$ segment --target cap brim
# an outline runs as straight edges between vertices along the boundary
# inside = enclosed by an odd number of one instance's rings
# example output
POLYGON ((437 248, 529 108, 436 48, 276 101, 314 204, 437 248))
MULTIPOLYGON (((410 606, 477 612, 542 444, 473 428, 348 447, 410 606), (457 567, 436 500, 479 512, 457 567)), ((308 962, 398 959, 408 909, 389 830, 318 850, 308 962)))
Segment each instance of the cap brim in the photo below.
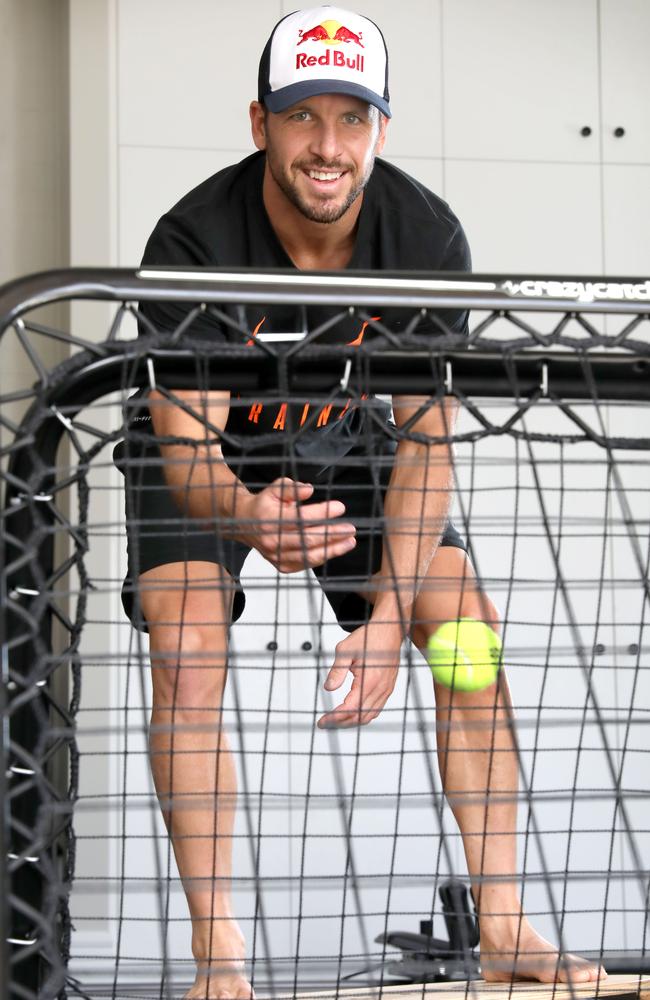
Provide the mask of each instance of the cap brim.
POLYGON ((281 112, 307 98, 325 94, 338 93, 356 97, 376 107, 388 118, 392 117, 388 102, 373 91, 350 82, 325 79, 304 81, 290 85, 268 94, 264 98, 264 104, 273 113, 281 112))

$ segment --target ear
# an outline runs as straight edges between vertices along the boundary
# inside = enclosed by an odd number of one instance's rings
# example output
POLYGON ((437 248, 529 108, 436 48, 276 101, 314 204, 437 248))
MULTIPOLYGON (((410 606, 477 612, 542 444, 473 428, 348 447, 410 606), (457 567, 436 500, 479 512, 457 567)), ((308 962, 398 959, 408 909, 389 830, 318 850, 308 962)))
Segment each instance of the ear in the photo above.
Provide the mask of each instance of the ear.
POLYGON ((377 142, 375 150, 375 155, 380 155, 384 147, 386 139, 386 135, 389 122, 389 118, 382 113, 380 113, 379 122, 379 129, 377 142))
POLYGON ((265 108, 259 101, 252 101, 249 108, 252 137, 255 145, 258 150, 266 150, 266 135, 265 108))

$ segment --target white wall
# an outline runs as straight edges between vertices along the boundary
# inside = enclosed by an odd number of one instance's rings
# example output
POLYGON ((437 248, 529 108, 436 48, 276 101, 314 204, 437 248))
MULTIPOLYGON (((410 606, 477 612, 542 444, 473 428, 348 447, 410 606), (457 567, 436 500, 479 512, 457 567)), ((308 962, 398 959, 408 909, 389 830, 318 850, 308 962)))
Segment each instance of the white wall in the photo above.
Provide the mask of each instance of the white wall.
MULTIPOLYGON (((68 234, 69 218, 68 177, 67 4, 58 0, 0 0, 0 37, 3 43, 3 56, 0 62, 0 264, 0 284, 34 272, 68 264, 68 234)), ((33 368, 10 332, 3 337, 0 373, 0 391, 34 378, 33 368)), ((60 345, 37 341, 44 363, 52 366, 65 355, 60 345)), ((40 314, 41 321, 57 325, 67 322, 64 308, 52 308, 40 314)), ((20 407, 14 407, 6 414, 16 419, 20 407)))
MULTIPOLYGON (((567 0, 561 5, 534 0, 411 0, 399 7, 384 0, 367 0, 363 10, 383 27, 390 50, 394 116, 386 154, 450 201, 466 226, 478 271, 600 273, 647 271, 650 254, 650 169, 647 62, 648 8, 641 0, 567 0), (621 140, 611 134, 619 123, 627 129, 621 140)), ((196 183, 252 150, 246 108, 255 94, 258 55, 275 20, 296 5, 285 2, 198 0, 71 0, 72 263, 136 266, 149 233, 159 216, 196 183)), ((300 817, 287 808, 283 795, 305 793, 304 752, 311 747, 312 729, 296 726, 283 711, 308 709, 315 697, 314 655, 301 652, 302 641, 313 639, 308 604, 283 580, 277 630, 272 622, 273 592, 257 592, 233 638, 236 679, 252 725, 245 737, 252 789, 259 781, 262 745, 253 710, 266 708, 273 675, 274 723, 265 778, 264 833, 300 833, 300 817), (280 642, 277 664, 265 650, 270 638, 280 642)), ((513 564, 499 539, 500 498, 512 506, 513 445, 490 442, 475 499, 486 527, 477 547, 478 565, 502 604, 507 598, 511 571, 518 581, 509 605, 511 677, 524 722, 531 720, 540 690, 549 616, 547 583, 553 576, 545 540, 518 538, 513 564), (531 565, 539 572, 536 588, 528 579, 531 565)), ((325 839, 340 821, 337 812, 321 812, 310 829, 308 871, 332 876, 329 888, 309 893, 306 905, 315 918, 304 927, 302 953, 335 955, 339 946, 342 856, 340 842, 325 839)), ((423 812, 410 805, 401 810, 402 839, 396 842, 396 871, 430 873, 418 887, 393 887, 391 911, 427 915, 439 855, 433 814, 423 817, 433 837, 420 837, 423 812)), ((376 726, 360 734, 341 734, 344 784, 360 793, 396 788, 401 733, 376 726)), ((604 783, 604 757, 597 743, 582 759, 554 750, 577 740, 575 724, 550 729, 536 761, 536 788, 567 787, 569 763, 585 786, 604 783)), ((596 870, 607 863, 607 834, 566 836, 567 809, 551 802, 539 807, 545 842, 552 868, 591 852, 596 870)), ((578 715, 585 698, 584 680, 569 653, 564 624, 554 650, 544 705, 578 715)), ((568 941, 575 949, 600 947, 602 886, 595 880, 569 899, 568 941)), ((121 705, 126 697, 140 724, 137 666, 89 674, 85 706, 121 705)), ((363 842, 360 865, 370 873, 388 870, 396 810, 358 810, 354 831, 386 835, 363 842)), ((134 801, 128 814, 127 871, 137 875, 155 875, 151 845, 138 844, 138 835, 162 826, 134 801)), ((295 943, 296 895, 281 890, 266 897, 269 914, 284 918, 272 925, 273 955, 291 955, 295 943)), ((117 758, 111 781, 134 792, 150 790, 142 736, 134 733, 126 777, 117 758)), ((599 550, 582 539, 564 542, 564 572, 595 578, 599 550)), ((336 793, 330 735, 316 733, 312 790, 336 793)), ((300 866, 295 840, 267 840, 264 871, 295 876, 300 866)), ((105 922, 78 919, 77 951, 110 956, 114 944, 105 922)), ((607 947, 640 947, 638 914, 606 924, 607 947)), ((588 586, 573 596, 584 619, 587 644, 602 640, 604 625, 596 625, 597 594, 588 586)), ((171 953, 187 956, 188 928, 180 892, 175 889, 169 935, 171 953)), ((145 922, 123 948, 146 964, 158 952, 157 928, 145 922)), ((426 794, 430 753, 409 754, 402 789, 426 794)), ((639 637, 620 609, 604 639, 623 666, 631 664, 616 652, 639 637)), ((627 674, 599 673, 601 696, 615 708, 628 704, 627 674)), ((97 874, 118 861, 99 844, 81 842, 81 870, 97 874)), ((606 487, 599 456, 592 450, 594 493, 580 508, 601 516, 606 487)), ((120 576, 124 553, 114 545, 100 551, 98 575, 120 576)), ((574 817, 574 827, 611 826, 611 811, 588 806, 574 817)), ((544 931, 554 934, 544 891, 532 885, 529 903, 544 931)), ((140 891, 126 900, 133 917, 156 913, 155 893, 140 891)), ((243 813, 236 848, 237 872, 251 873, 243 813)), ((75 312, 73 320, 101 337, 106 315, 75 312)), ((386 908, 385 891, 364 889, 363 907, 380 915, 386 908)), ((345 950, 352 953, 363 947, 356 920, 346 921, 345 950)), ((128 660, 130 637, 115 626, 107 642, 128 660)), ((248 579, 267 587, 269 578, 259 560, 247 564, 248 579)), ((76 897, 77 913, 97 914, 99 896, 76 897)), ((238 913, 251 918, 255 899, 249 889, 238 894, 238 913)), ((329 624, 319 667, 325 667, 338 632, 329 624)), ((421 666, 416 672, 425 704, 430 705, 428 677, 421 666)), ((414 917, 392 917, 389 926, 416 929, 414 917)), ((461 865, 458 841, 450 834, 451 868, 461 865)), ((366 920, 370 939, 383 928, 381 915, 366 920)), ((403 677, 392 703, 398 712, 406 699, 403 677)), ((111 620, 121 615, 115 593, 107 602, 111 620)), ((545 409, 539 413, 547 430, 560 419, 545 409)), ((84 790, 96 784, 97 772, 86 766, 84 790)), ((120 503, 115 493, 107 516, 114 522, 120 503)), ((405 749, 417 750, 420 737, 408 734, 405 749)), ((572 483, 580 491, 585 469, 580 466, 572 483)), ((95 960, 83 963, 86 973, 98 968, 95 960)), ((529 515, 540 520, 533 496, 529 515)), ((106 643, 106 631, 88 641, 106 643)), ((170 862, 161 846, 163 869, 170 862)), ((251 922, 244 920, 250 946, 251 922)))
MULTIPOLYGON (((0 71, 0 286, 34 272, 67 266, 69 259, 68 135, 68 16, 66 0, 0 0, 0 37, 2 44, 0 71)), ((3 331, 0 347, 0 395, 32 386, 38 377, 35 368, 12 328, 3 331)), ((3 471, 9 461, 10 425, 4 421, 19 422, 32 399, 25 397, 3 405, 0 432, 3 471)), ((27 327, 26 337, 45 368, 50 369, 67 356, 67 347, 55 340, 35 335, 27 327)), ((56 305, 32 313, 31 319, 57 329, 67 329, 69 321, 66 305, 56 305)), ((62 699, 66 697, 66 680, 60 671, 53 685, 62 699)))
POLYGON ((0 4, 0 30, 3 41, 3 58, 0 64, 1 83, 0 118, 0 214, 3 236, 0 246, 0 283, 34 271, 62 265, 67 261, 68 204, 67 53, 67 5, 55 0, 3 0, 0 4))

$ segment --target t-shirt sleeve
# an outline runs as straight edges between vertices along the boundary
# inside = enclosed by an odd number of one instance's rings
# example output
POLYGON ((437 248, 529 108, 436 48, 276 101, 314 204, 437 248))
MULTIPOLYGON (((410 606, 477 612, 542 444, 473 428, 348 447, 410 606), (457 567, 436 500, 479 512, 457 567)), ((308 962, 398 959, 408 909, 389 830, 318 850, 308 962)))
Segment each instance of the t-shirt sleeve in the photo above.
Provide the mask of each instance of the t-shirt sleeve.
MULTIPOLYGON (((180 267, 191 268, 216 266, 196 234, 173 217, 163 216, 156 226, 147 243, 142 260, 141 267, 180 267)), ((138 327, 140 336, 150 332, 150 323, 158 332, 173 333, 200 301, 193 303, 168 301, 144 300, 139 303, 139 311, 147 322, 139 318, 138 327)), ((184 334, 189 338, 224 343, 228 339, 223 324, 207 311, 198 314, 184 334)))
POLYGON ((463 272, 470 272, 472 268, 471 255, 468 241, 462 225, 456 220, 455 228, 452 233, 446 248, 443 261, 442 268, 444 270, 463 272))
MULTIPOLYGON (((455 225, 444 253, 441 270, 456 272, 471 272, 472 268, 471 254, 469 244, 463 228, 459 221, 455 219, 455 225)), ((469 310, 454 311, 446 311, 440 315, 451 331, 457 333, 468 334, 469 310)))

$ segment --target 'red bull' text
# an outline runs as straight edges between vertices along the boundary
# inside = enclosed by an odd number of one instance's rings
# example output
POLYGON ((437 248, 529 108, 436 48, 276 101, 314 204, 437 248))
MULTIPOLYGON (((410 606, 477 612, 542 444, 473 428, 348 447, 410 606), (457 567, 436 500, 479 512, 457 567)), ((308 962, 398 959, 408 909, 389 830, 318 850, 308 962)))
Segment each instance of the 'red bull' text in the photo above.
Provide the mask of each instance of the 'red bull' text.
POLYGON ((343 51, 327 49, 325 53, 320 56, 307 55, 305 52, 298 53, 296 57, 296 68, 299 69, 307 67, 313 67, 317 65, 323 66, 327 66, 331 65, 339 67, 347 67, 362 73, 364 69, 364 56, 359 53, 352 57, 347 57, 343 51))

